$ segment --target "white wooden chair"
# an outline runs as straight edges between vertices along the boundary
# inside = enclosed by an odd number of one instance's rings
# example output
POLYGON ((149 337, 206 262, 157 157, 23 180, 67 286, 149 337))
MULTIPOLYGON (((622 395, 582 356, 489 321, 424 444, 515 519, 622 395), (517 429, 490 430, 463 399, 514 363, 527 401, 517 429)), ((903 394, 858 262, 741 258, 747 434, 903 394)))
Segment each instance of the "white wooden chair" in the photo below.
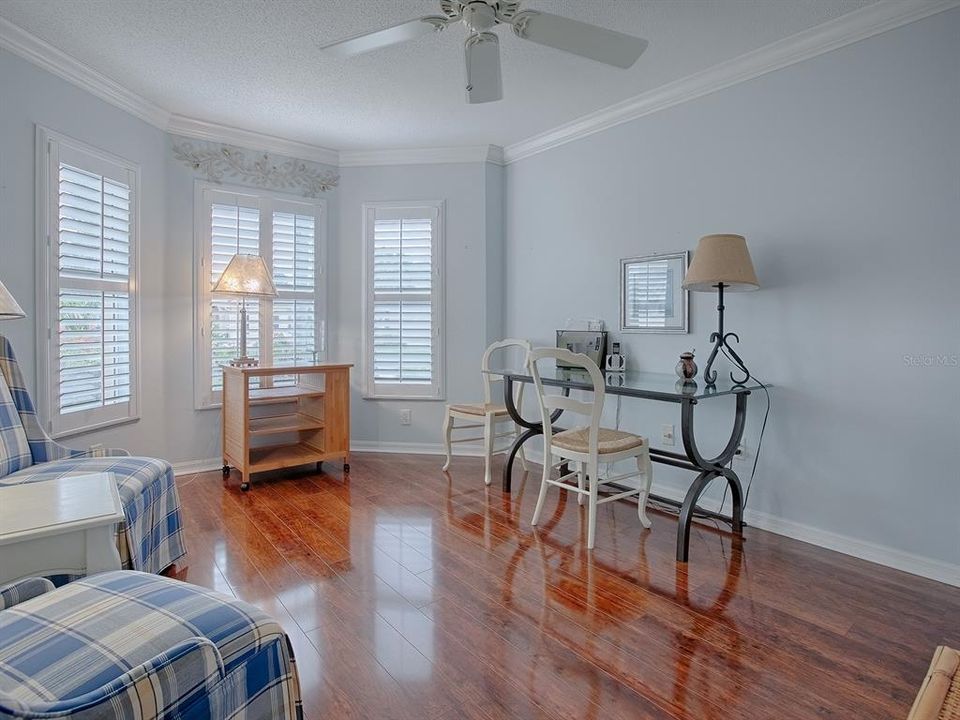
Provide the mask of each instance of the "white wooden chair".
MULTIPOLYGON (((483 372, 484 398, 483 403, 465 404, 447 404, 443 427, 446 458, 443 470, 448 470, 452 457, 452 444, 483 440, 485 460, 485 484, 490 485, 492 480, 492 459, 495 454, 505 452, 508 448, 495 449, 495 440, 506 437, 513 439, 519 435, 521 428, 514 424, 509 416, 505 404, 494 398, 492 385, 501 381, 483 372), (453 430, 476 429, 483 428, 483 437, 467 437, 452 439, 453 430), (512 430, 498 433, 497 425, 508 422, 514 425, 512 430), (455 424, 455 420, 465 421, 470 424, 455 424)), ((490 358, 498 350, 519 349, 522 353, 522 367, 526 365, 531 347, 530 341, 508 338, 490 345, 483 353, 481 367, 484 372, 490 369, 490 358)), ((517 383, 516 400, 517 408, 521 407, 524 383, 517 383)), ((526 458, 521 447, 520 456, 524 470, 527 470, 526 458)))
POLYGON ((638 495, 638 515, 643 528, 649 528, 651 524, 646 514, 646 505, 652 482, 652 468, 648 439, 623 431, 601 428, 600 423, 605 394, 603 377, 597 365, 586 354, 575 354, 566 349, 540 348, 530 352, 529 366, 536 387, 543 420, 544 438, 544 459, 541 486, 531 525, 537 525, 549 485, 579 494, 578 501, 582 506, 585 498, 589 500, 587 548, 593 549, 595 541, 596 510, 599 504, 634 495, 638 495), (582 367, 590 376, 593 386, 592 400, 584 401, 565 396, 545 393, 538 367, 539 361, 547 359, 562 360, 564 365, 582 367), (554 433, 550 417, 558 409, 588 416, 591 424, 554 433), (636 457, 637 471, 602 479, 599 475, 599 463, 611 463, 636 457), (639 487, 598 498, 599 485, 635 477, 641 477, 639 487), (577 470, 563 475, 555 480, 550 477, 554 468, 571 462, 577 463, 577 470), (578 480, 576 488, 564 482, 574 477, 578 480))

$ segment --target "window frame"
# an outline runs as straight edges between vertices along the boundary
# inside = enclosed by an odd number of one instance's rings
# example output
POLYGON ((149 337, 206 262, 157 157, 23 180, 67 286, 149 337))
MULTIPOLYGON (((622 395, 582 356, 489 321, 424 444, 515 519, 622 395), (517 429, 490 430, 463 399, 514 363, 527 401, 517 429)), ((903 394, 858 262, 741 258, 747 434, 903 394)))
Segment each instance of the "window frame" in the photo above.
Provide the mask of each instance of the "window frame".
POLYGON ((363 398, 370 400, 440 401, 446 400, 445 341, 445 200, 428 201, 366 202, 362 204, 363 250, 362 339, 364 375, 363 398), (377 211, 382 210, 394 212, 426 210, 436 214, 436 220, 431 239, 432 264, 433 280, 431 284, 431 319, 434 329, 434 349, 432 361, 433 383, 423 385, 378 382, 374 381, 373 344, 373 323, 374 293, 373 272, 374 228, 377 211))
MULTIPOLYGON (((210 344, 206 339, 208 316, 206 309, 212 297, 208 270, 211 254, 210 208, 213 201, 207 199, 218 194, 249 197, 255 201, 260 214, 259 252, 273 275, 273 212, 288 212, 295 207, 312 207, 314 215, 314 254, 316 264, 314 300, 315 316, 315 336, 317 340, 317 361, 322 362, 326 358, 328 321, 326 315, 328 303, 327 230, 327 201, 323 198, 310 198, 259 188, 223 184, 197 179, 194 184, 194 253, 193 304, 194 406, 196 410, 218 409, 222 406, 221 392, 213 390, 210 373, 212 361, 210 344)), ((272 298, 259 299, 259 319, 261 331, 266 328, 272 329, 260 338, 260 356, 272 358, 273 342, 272 298)), ((293 291, 280 291, 276 299, 299 299, 293 291)))
POLYGON ((36 128, 36 257, 38 272, 36 291, 37 392, 41 421, 52 438, 60 438, 139 421, 141 339, 140 326, 141 310, 140 291, 140 211, 141 169, 139 164, 38 124, 36 128), (88 156, 92 162, 87 171, 104 175, 97 166, 113 166, 130 175, 130 268, 125 289, 129 296, 130 328, 130 398, 128 402, 62 414, 56 406, 59 358, 52 356, 56 348, 54 332, 59 322, 59 304, 51 294, 60 290, 58 254, 59 232, 59 168, 61 149, 88 156))

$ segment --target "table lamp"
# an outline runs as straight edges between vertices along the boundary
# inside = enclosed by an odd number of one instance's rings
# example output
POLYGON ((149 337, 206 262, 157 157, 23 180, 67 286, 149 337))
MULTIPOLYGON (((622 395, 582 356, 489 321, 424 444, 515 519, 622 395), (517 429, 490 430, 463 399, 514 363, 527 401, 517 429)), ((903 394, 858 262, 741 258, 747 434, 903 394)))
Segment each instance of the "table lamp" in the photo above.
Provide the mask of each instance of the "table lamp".
POLYGON ((0 320, 9 320, 27 317, 25 313, 16 301, 12 295, 0 281, 0 320))
POLYGON ((274 283, 262 258, 258 255, 236 254, 231 259, 211 291, 216 294, 237 295, 241 296, 240 325, 240 356, 229 363, 234 367, 255 367, 259 364, 258 359, 247 357, 246 346, 246 332, 247 322, 245 301, 247 297, 273 297, 277 295, 274 283))
POLYGON ((744 378, 736 378, 731 371, 730 378, 736 384, 746 383, 751 376, 742 360, 730 345, 728 339, 732 337, 739 343, 740 339, 736 333, 724 333, 724 290, 736 292, 756 290, 759 286, 744 236, 731 234, 706 235, 701 238, 683 282, 683 288, 694 291, 711 292, 716 288, 718 295, 718 330, 710 335, 710 340, 714 345, 704 370, 703 377, 709 387, 715 385, 718 373, 712 370, 712 365, 721 348, 744 374, 744 378))

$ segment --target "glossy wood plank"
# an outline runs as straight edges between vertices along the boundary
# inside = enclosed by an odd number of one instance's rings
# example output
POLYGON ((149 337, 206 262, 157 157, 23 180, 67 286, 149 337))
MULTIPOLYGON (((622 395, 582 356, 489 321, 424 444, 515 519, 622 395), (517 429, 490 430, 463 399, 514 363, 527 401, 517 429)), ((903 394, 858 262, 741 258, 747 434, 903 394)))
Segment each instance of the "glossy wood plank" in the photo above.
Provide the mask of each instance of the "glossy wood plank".
POLYGON ((652 511, 653 529, 644 532, 630 502, 600 506, 595 552, 585 550, 586 514, 572 499, 553 491, 538 529, 528 525, 540 478, 518 473, 512 496, 484 485, 482 460, 455 458, 450 474, 441 473, 438 457, 359 454, 345 477, 335 464, 324 472, 281 473, 258 479, 250 493, 240 493, 236 477, 224 485, 218 472, 178 477, 189 553, 172 575, 234 595, 272 612, 290 634, 298 660, 307 718, 545 718, 727 718, 904 718, 936 644, 960 642, 960 590, 750 528, 743 543, 707 523, 695 523, 688 567, 673 562, 676 516, 652 511))

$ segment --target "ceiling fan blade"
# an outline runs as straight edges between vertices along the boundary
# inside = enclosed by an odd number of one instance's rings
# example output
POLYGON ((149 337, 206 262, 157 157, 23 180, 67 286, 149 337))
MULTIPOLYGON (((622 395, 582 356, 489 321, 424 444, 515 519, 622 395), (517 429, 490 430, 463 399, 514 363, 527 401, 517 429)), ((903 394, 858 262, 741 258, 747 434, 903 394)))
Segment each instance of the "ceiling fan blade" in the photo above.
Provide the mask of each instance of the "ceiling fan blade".
POLYGON ((499 50, 499 38, 495 33, 485 32, 470 36, 465 43, 466 81, 467 101, 473 104, 502 100, 502 83, 499 50))
POLYGON ((623 68, 630 68, 649 45, 647 40, 557 15, 536 11, 524 11, 516 15, 512 23, 514 31, 521 38, 595 60, 607 64, 623 68))
POLYGON ((362 34, 321 47, 321 50, 343 57, 350 57, 414 39, 418 37, 442 30, 452 22, 447 18, 436 16, 429 16, 412 20, 377 31, 362 34))

